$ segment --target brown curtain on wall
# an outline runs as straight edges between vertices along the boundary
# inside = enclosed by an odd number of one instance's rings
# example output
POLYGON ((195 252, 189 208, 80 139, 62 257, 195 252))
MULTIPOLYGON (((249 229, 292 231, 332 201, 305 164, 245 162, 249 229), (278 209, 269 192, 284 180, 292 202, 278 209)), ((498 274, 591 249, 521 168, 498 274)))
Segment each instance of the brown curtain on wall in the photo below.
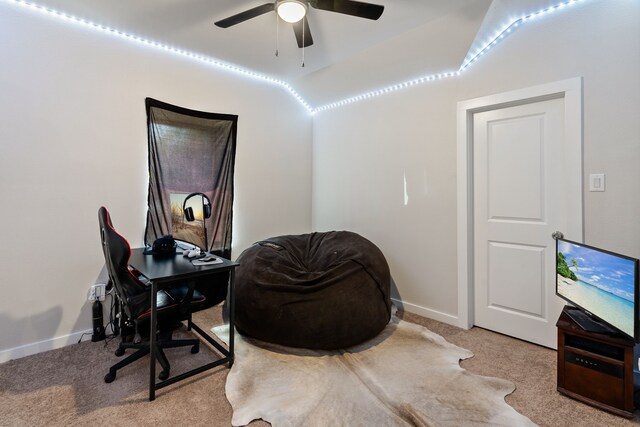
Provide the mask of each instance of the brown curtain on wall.
POLYGON ((237 116, 196 111, 183 108, 147 98, 146 103, 148 135, 149 172, 148 210, 144 242, 149 246, 155 239, 171 233, 177 239, 200 245, 225 258, 231 258, 232 223, 234 187, 234 171, 237 124, 237 116), (197 221, 187 222, 182 211, 182 203, 186 195, 195 192, 205 193, 211 201, 212 214, 210 218, 204 219, 201 213, 201 196, 192 197, 186 206, 193 206, 197 221), (207 228, 208 241, 204 242, 202 230, 203 220, 207 228))

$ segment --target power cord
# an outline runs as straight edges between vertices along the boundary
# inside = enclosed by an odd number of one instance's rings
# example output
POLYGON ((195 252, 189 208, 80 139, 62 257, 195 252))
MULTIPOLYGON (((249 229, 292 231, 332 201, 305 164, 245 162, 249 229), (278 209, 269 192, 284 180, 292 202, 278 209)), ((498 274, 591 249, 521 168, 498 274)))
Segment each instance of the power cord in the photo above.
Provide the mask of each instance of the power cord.
MULTIPOLYGON (((117 298, 117 294, 114 292, 114 287, 105 293, 105 300, 106 296, 110 296, 109 321, 104 327, 105 332, 109 326, 111 329, 112 333, 106 336, 104 342, 104 347, 117 336, 114 332, 115 321, 117 321, 117 315, 114 315, 115 305, 115 299, 117 298)), ((85 335, 91 335, 93 332, 86 332, 82 333, 77 343, 80 344, 82 340, 85 335)))
POLYGON ((86 333, 82 333, 80 338, 77 343, 80 344, 84 335, 90 335, 93 333, 91 332, 84 332, 86 333))
POLYGON ((108 327, 112 328, 111 329, 112 333, 106 336, 104 342, 104 347, 107 347, 108 345, 117 335, 115 332, 115 323, 118 319, 118 315, 114 314, 117 295, 114 291, 113 287, 105 294, 110 296, 110 298, 109 321, 105 327, 105 332, 108 327))

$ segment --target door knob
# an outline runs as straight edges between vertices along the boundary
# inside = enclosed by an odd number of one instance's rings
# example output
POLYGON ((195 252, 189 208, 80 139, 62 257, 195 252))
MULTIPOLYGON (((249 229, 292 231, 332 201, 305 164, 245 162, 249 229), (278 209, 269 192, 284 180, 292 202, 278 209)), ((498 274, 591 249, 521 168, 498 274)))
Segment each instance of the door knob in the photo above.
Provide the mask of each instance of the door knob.
POLYGON ((552 233, 552 237, 554 240, 563 239, 564 237, 563 233, 559 231, 556 231, 552 233))

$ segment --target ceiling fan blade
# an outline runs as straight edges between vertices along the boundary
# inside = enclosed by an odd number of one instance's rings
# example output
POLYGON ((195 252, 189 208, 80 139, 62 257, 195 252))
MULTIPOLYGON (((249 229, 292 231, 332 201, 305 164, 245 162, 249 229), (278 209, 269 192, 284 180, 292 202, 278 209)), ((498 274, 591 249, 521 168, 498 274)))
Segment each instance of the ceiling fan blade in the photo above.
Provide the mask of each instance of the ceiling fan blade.
POLYGON ((215 22, 215 25, 222 28, 227 28, 263 14, 270 12, 274 10, 274 3, 267 3, 245 11, 219 21, 215 22))
POLYGON ((311 35, 309 25, 306 17, 301 20, 297 22, 292 25, 296 38, 299 48, 307 47, 313 44, 313 39, 311 35), (303 35, 303 24, 304 26, 304 38, 303 35), (304 45, 303 42, 303 37, 304 39, 304 45))
POLYGON ((382 14, 384 10, 384 6, 356 1, 350 0, 310 0, 308 4, 317 9, 335 12, 373 20, 377 20, 382 14))

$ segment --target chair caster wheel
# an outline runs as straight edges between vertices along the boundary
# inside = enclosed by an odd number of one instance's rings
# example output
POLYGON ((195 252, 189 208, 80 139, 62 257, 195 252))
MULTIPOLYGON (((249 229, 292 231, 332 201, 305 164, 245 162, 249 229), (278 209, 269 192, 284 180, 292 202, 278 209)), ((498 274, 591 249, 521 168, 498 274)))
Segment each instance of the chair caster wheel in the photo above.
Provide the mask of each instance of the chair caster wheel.
POLYGON ((124 355, 125 353, 125 349, 120 347, 118 347, 115 352, 115 356, 120 357, 124 355))
POLYGON ((169 371, 162 371, 158 376, 158 378, 162 381, 168 379, 169 375, 169 371))
POLYGON ((190 351, 191 351, 192 354, 197 354, 199 351, 199 344, 197 344, 193 346, 190 351))
POLYGON ((110 383, 114 381, 116 377, 116 373, 114 372, 109 372, 105 375, 104 379, 105 383, 110 383))

